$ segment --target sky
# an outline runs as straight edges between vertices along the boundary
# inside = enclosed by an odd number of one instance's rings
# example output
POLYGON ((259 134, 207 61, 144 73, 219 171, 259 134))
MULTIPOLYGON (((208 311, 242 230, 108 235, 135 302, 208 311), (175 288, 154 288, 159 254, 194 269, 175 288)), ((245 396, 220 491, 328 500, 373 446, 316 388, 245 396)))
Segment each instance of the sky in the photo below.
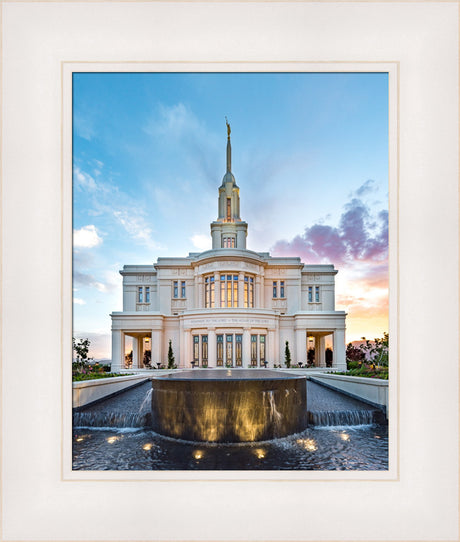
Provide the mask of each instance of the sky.
POLYGON ((153 264, 159 256, 182 257, 211 248, 210 223, 217 218, 218 189, 226 169, 226 116, 231 126, 232 171, 240 188, 241 218, 248 223, 247 248, 277 256, 298 256, 307 264, 332 263, 339 271, 336 277, 336 309, 348 312, 346 340, 381 337, 388 329, 388 76, 380 73, 78 73, 73 75, 73 128, 74 336, 91 340, 90 355, 98 359, 111 357, 111 311, 122 311, 122 280, 119 270, 126 264, 153 264))

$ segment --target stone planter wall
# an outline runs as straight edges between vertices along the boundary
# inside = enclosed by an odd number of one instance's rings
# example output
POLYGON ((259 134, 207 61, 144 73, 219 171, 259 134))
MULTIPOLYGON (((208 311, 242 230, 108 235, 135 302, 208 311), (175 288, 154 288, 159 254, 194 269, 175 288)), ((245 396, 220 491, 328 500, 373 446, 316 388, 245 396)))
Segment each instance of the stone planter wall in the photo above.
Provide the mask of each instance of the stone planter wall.
POLYGON ((372 405, 380 408, 387 413, 388 407, 388 380, 329 374, 316 374, 310 376, 310 380, 342 392, 350 396, 361 400, 372 405))
POLYGON ((98 379, 78 382, 73 382, 73 408, 81 407, 108 397, 138 384, 149 379, 144 375, 131 375, 118 377, 98 379))

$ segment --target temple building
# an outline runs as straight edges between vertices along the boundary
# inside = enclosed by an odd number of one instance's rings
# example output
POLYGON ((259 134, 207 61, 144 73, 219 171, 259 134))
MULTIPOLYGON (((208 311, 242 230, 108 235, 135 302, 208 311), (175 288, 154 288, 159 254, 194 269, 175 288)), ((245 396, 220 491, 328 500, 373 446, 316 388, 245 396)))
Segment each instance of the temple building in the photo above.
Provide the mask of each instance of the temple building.
POLYGON ((181 368, 200 367, 264 367, 285 366, 285 349, 288 342, 292 365, 345 368, 345 312, 335 310, 335 276, 337 272, 333 265, 310 265, 302 263, 299 257, 272 257, 269 253, 252 251, 246 248, 248 224, 240 218, 240 194, 231 167, 230 127, 227 123, 227 168, 218 192, 218 217, 210 226, 212 249, 199 253, 191 253, 186 257, 164 257, 149 265, 125 265, 120 272, 123 277, 123 312, 112 312, 112 371, 128 368, 167 366, 170 340, 176 364, 181 368))

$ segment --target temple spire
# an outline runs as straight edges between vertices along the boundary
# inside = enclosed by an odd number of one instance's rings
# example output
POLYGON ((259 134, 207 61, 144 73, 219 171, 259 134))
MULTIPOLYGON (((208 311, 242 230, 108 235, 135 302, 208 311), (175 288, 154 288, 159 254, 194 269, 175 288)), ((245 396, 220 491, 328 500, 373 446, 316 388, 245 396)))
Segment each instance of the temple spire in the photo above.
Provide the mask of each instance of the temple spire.
POLYGON ((230 138, 231 132, 231 128, 227 118, 225 116, 227 131, 227 170, 218 189, 219 193, 218 202, 218 216, 217 220, 211 223, 212 249, 219 249, 226 248, 246 250, 247 223, 241 220, 240 213, 240 205, 239 188, 231 171, 231 143, 230 138))
POLYGON ((228 122, 227 117, 225 117, 226 121, 227 131, 227 137, 228 135, 227 142, 227 172, 231 172, 231 143, 230 138, 231 130, 230 125, 228 122))

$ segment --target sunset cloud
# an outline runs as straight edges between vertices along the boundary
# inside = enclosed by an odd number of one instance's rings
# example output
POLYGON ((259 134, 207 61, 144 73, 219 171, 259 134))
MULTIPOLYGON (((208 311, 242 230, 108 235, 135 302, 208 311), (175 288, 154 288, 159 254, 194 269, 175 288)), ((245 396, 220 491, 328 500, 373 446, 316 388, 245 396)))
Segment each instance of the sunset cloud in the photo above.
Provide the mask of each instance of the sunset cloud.
POLYGON ((379 262, 386 261, 388 254, 388 214, 387 210, 381 210, 376 214, 371 212, 370 207, 360 199, 354 198, 345 205, 337 227, 324 224, 315 224, 306 228, 302 234, 298 235, 291 241, 281 240, 275 243, 272 249, 273 253, 279 256, 300 256, 307 263, 316 263, 353 264, 359 262, 379 262))
POLYGON ((381 329, 381 334, 388 329, 388 211, 368 203, 365 197, 374 192, 374 181, 368 180, 352 194, 349 201, 345 203, 337 227, 320 222, 306 227, 303 233, 296 236, 291 241, 283 240, 277 241, 271 250, 274 256, 299 256, 306 264, 334 264, 339 270, 336 281, 336 300, 337 310, 346 310, 349 315, 347 319, 347 340, 353 340, 369 334, 370 329, 381 329))

